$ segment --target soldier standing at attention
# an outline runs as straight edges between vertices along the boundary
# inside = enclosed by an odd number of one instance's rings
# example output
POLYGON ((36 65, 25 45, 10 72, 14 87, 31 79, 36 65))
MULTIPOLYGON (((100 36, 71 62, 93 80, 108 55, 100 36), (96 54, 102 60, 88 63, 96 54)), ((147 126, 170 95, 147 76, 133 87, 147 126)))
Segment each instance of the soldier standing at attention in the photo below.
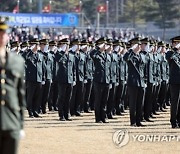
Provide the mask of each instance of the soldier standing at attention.
POLYGON ((180 36, 178 36, 171 39, 172 41, 173 50, 167 52, 166 57, 169 63, 169 78, 171 101, 171 111, 170 109, 171 116, 170 120, 172 127, 172 128, 176 128, 180 127, 180 92, 180 36))
POLYGON ((91 56, 94 62, 95 69, 94 74, 94 83, 95 101, 95 117, 96 123, 108 123, 108 121, 106 119, 106 109, 107 101, 109 96, 110 82, 110 75, 111 57, 107 54, 105 52, 105 47, 106 39, 102 37, 96 41, 97 48, 90 53, 91 56))
POLYGON ((6 45, 8 42, 9 37, 6 31, 8 27, 5 22, 6 19, 4 17, 0 17, 0 83, 0 122, 1 120, 0 127, 0 154, 17 154, 19 140, 22 135, 23 133, 24 135, 23 126, 24 120, 25 98, 24 73, 24 61, 22 57, 16 54, 11 52, 7 52, 6 45))
POLYGON ((56 60, 58 64, 57 76, 58 88, 59 95, 58 102, 58 110, 60 119, 58 120, 63 121, 71 121, 69 113, 70 111, 70 101, 72 96, 73 86, 75 84, 76 80, 75 60, 75 59, 73 54, 69 52, 69 45, 70 43, 68 39, 63 39, 58 42, 59 50, 56 54, 56 60))
POLYGON ((131 40, 130 41, 131 45, 132 45, 130 49, 124 56, 124 60, 127 61, 128 67, 128 78, 127 82, 129 98, 130 117, 130 120, 131 126, 144 126, 141 122, 142 114, 142 110, 144 97, 145 89, 145 77, 144 73, 145 63, 145 57, 144 57, 139 53, 141 50, 139 38, 135 38, 131 40))
POLYGON ((40 117, 38 113, 40 105, 41 99, 41 95, 42 83, 45 79, 44 78, 44 59, 43 55, 38 52, 39 42, 37 39, 34 39, 30 41, 31 48, 30 46, 30 48, 27 52, 25 59, 26 63, 26 77, 27 95, 27 107, 29 115, 30 118, 37 117, 37 118, 40 117))
POLYGON ((44 65, 45 75, 44 73, 45 77, 44 76, 45 80, 45 81, 43 85, 42 86, 41 97, 42 95, 41 102, 41 109, 43 114, 46 114, 46 105, 49 98, 50 93, 50 89, 52 81, 53 71, 53 59, 52 54, 49 53, 49 47, 48 43, 49 43, 47 39, 43 39, 38 42, 40 42, 40 46, 41 52, 40 52, 44 57, 44 65))
POLYGON ((48 105, 49 111, 55 110, 53 111, 58 111, 57 105, 58 97, 58 90, 57 75, 57 65, 55 57, 57 50, 57 42, 55 41, 50 41, 49 44, 49 48, 51 56, 52 54, 53 63, 53 67, 52 82, 50 92, 49 100, 48 101, 48 105))
POLYGON ((113 112, 115 105, 115 99, 117 87, 119 83, 118 72, 118 58, 117 54, 116 54, 112 52, 113 50, 113 46, 112 39, 108 39, 107 41, 106 48, 106 54, 108 54, 111 58, 111 82, 112 86, 109 92, 109 95, 107 104, 107 108, 106 112, 108 120, 109 119, 113 119, 113 112))
MULTIPOLYGON (((86 56, 80 48, 80 43, 78 39, 76 39, 71 42, 72 46, 70 52, 74 54, 75 59, 76 77, 76 84, 73 88, 73 92, 71 102, 71 115, 80 116, 81 116, 80 106, 82 106, 83 102, 83 98, 84 82, 87 83, 86 62, 86 56)), ((82 42, 82 45, 86 44, 85 43, 82 42)))

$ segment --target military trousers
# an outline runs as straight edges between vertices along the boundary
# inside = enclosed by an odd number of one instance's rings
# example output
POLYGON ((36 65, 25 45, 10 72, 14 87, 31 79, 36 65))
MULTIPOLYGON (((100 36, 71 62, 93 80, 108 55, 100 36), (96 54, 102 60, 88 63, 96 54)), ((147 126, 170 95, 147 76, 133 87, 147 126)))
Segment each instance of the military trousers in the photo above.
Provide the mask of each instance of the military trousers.
POLYGON ((121 108, 124 108, 124 101, 123 96, 125 92, 124 93, 125 89, 125 85, 124 81, 120 81, 118 86, 117 87, 115 98, 115 106, 116 114, 120 113, 121 112, 121 108))
POLYGON ((19 130, 6 131, 2 131, 1 129, 0 134, 0 154, 17 154, 18 150, 19 140, 19 130))
POLYGON ((42 85, 42 90, 41 91, 42 95, 41 93, 42 98, 41 99, 41 106, 42 112, 46 112, 46 106, 47 102, 49 99, 50 94, 51 82, 50 80, 46 80, 44 85, 42 85))
POLYGON ((50 95, 48 101, 48 107, 50 111, 52 108, 52 107, 56 108, 57 106, 58 101, 57 103, 58 99, 58 82, 57 81, 53 81, 51 85, 50 91, 50 95))
POLYGON ((109 84, 104 83, 100 83, 94 82, 94 86, 95 102, 95 116, 96 122, 101 121, 105 121, 106 115, 106 108, 109 95, 109 84))
POLYGON ((171 100, 170 98, 171 102, 171 107, 170 112, 171 114, 170 121, 172 125, 176 125, 176 123, 180 124, 180 84, 170 84, 170 92, 171 98, 170 96, 171 100))
POLYGON ((81 109, 82 111, 83 109, 86 113, 89 109, 89 104, 92 88, 92 84, 93 84, 92 80, 87 80, 87 82, 88 83, 84 84, 84 89, 83 93, 84 91, 84 96, 83 103, 81 109))
POLYGON ((111 117, 113 114, 113 110, 115 106, 115 99, 117 86, 116 86, 114 82, 112 85, 112 87, 109 91, 109 95, 107 103, 107 108, 106 113, 108 117, 111 117))
POLYGON ((139 124, 141 122, 142 114, 143 105, 145 89, 143 87, 129 86, 128 87, 128 92, 129 100, 130 116, 130 121, 131 125, 134 124, 139 124))
POLYGON ((73 84, 69 83, 59 83, 58 86, 59 92, 58 105, 58 109, 59 117, 62 118, 68 119, 69 118, 70 106, 70 101, 72 96, 73 84))
POLYGON ((152 100, 154 92, 155 88, 156 87, 152 84, 154 83, 147 83, 147 87, 145 92, 144 107, 144 119, 148 119, 150 116, 152 112, 153 98, 152 100))
POLYGON ((41 100, 41 96, 42 84, 38 82, 33 82, 27 81, 27 107, 29 114, 32 114, 32 112, 38 112, 40 105, 41 100))
POLYGON ((80 114, 81 110, 80 112, 80 106, 82 105, 83 101, 83 95, 84 85, 83 81, 77 81, 75 86, 73 87, 73 91, 71 101, 71 106, 70 104, 71 108, 71 115, 73 115, 80 114))

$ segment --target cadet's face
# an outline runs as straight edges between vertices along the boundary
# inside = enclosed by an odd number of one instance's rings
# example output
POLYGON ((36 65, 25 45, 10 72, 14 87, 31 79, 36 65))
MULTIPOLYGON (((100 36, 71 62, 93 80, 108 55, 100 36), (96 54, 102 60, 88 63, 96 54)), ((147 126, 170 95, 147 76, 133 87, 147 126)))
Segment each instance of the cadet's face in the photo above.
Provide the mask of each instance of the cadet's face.
POLYGON ((0 31, 0 47, 5 47, 9 40, 9 38, 8 34, 4 31, 0 31))
POLYGON ((145 50, 146 44, 141 44, 141 49, 144 50, 145 50))

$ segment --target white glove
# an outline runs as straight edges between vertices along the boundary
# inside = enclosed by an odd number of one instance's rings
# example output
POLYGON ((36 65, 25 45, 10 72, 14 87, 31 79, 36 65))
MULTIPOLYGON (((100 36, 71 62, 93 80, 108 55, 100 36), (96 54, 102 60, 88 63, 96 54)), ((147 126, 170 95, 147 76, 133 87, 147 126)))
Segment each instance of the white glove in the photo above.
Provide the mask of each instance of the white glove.
POLYGON ((40 84, 45 85, 45 81, 41 81, 43 82, 40 84))
POLYGON ((87 82, 87 80, 84 80, 85 85, 87 82))
POLYGON ((115 86, 119 86, 119 83, 116 83, 115 86))
POLYGON ((145 88, 147 88, 147 84, 145 84, 145 88))
POLYGON ((77 85, 76 84, 75 80, 73 83, 73 86, 77 85))
POLYGON ((109 87, 109 89, 112 89, 112 84, 110 84, 109 87))
POLYGON ((52 83, 52 79, 51 78, 50 83, 52 83))
POLYGON ((25 136, 25 132, 22 128, 20 131, 19 137, 20 139, 24 139, 26 135, 25 136))

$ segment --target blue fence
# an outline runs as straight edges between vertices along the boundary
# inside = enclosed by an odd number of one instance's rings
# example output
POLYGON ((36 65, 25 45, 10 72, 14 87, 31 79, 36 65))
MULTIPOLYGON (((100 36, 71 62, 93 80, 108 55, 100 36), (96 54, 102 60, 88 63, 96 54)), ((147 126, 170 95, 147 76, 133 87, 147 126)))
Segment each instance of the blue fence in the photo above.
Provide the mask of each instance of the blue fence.
POLYGON ((78 16, 79 15, 71 13, 63 14, 38 14, 20 13, 15 14, 13 13, 8 13, 0 12, 0 15, 3 16, 8 16, 9 18, 9 22, 7 23, 11 26, 15 25, 17 26, 21 26, 22 24, 28 26, 37 26, 37 25, 41 27, 58 27, 60 26, 65 27, 74 26, 78 26, 79 21, 78 16))

